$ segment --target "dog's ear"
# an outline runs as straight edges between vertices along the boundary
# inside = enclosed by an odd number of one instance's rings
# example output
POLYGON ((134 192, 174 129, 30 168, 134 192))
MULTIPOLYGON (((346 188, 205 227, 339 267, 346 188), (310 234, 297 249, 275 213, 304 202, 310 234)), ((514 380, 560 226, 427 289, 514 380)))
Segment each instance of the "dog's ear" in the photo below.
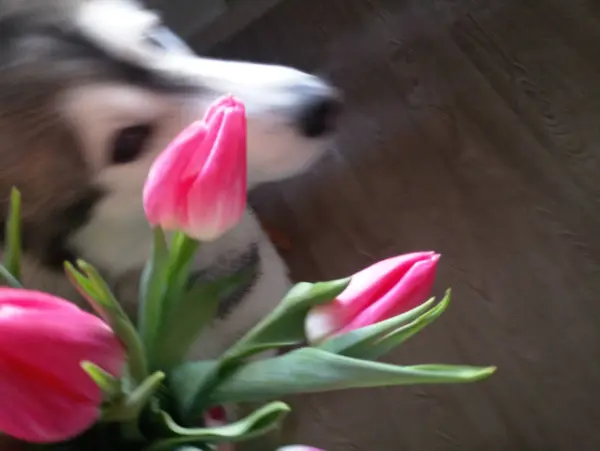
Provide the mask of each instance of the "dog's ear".
MULTIPOLYGON (((23 199, 23 220, 33 220, 37 217, 47 217, 58 208, 62 208, 73 203, 88 184, 90 174, 76 138, 67 125, 57 118, 57 114, 44 111, 43 103, 35 107, 24 105, 7 105, 0 94, 0 216, 3 216, 8 204, 11 188, 16 187, 21 191, 23 199)), ((26 98, 21 97, 21 101, 25 102, 26 98)))
POLYGON ((55 117, 46 117, 40 108, 31 110, 24 108, 20 111, 29 112, 28 116, 20 116, 17 110, 7 109, 0 99, 0 241, 3 241, 3 231, 9 209, 11 188, 17 187, 21 193, 22 200, 21 213, 23 254, 22 259, 22 276, 24 285, 28 288, 46 291, 65 298, 85 307, 84 301, 67 279, 63 269, 64 261, 74 258, 67 245, 67 238, 73 229, 84 223, 102 193, 90 185, 88 172, 77 146, 77 141, 66 125, 60 125, 55 117))
POLYGON ((11 191, 14 186, 21 192, 23 240, 27 251, 48 266, 60 266, 63 259, 69 258, 65 243, 70 233, 85 223, 96 203, 102 196, 102 191, 91 184, 91 175, 76 137, 67 124, 41 98, 37 107, 27 103, 27 96, 19 96, 22 104, 6 102, 0 94, 0 225, 6 221, 11 191))

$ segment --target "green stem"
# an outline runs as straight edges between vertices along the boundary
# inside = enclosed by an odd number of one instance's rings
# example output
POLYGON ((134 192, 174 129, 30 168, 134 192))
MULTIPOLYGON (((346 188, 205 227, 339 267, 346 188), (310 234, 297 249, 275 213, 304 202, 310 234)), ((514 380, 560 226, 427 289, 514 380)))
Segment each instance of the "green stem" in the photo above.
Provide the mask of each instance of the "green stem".
POLYGON ((122 338, 128 350, 129 364, 130 375, 133 378, 137 385, 142 383, 147 378, 149 371, 143 344, 137 332, 131 327, 124 327, 122 338))
POLYGON ((171 323, 170 319, 174 311, 177 311, 176 304, 181 301, 182 297, 188 288, 189 275, 194 256, 202 243, 180 232, 176 234, 173 240, 166 277, 166 285, 162 297, 158 303, 160 306, 160 321, 155 325, 156 329, 152 338, 151 345, 148 355, 151 370, 165 370, 165 360, 161 355, 159 343, 164 340, 164 335, 170 332, 165 329, 165 325, 171 323))
POLYGON ((154 352, 155 339, 158 332, 163 314, 164 294, 168 267, 169 250, 164 232, 160 227, 153 228, 153 241, 150 256, 146 262, 140 281, 140 292, 138 318, 138 328, 143 343, 145 347, 146 357, 149 363, 154 352))

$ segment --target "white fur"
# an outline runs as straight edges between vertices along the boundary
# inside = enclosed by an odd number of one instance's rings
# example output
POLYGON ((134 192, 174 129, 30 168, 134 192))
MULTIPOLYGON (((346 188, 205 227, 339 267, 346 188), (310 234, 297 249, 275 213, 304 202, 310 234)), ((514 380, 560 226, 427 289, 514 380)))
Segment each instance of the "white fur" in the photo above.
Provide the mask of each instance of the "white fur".
MULTIPOLYGON (((83 258, 111 272, 106 275, 117 281, 123 276, 142 267, 149 251, 150 233, 143 211, 141 193, 146 176, 154 158, 186 125, 201 118, 208 104, 220 95, 233 94, 245 102, 248 115, 248 179, 250 188, 258 184, 291 176, 303 171, 325 151, 329 144, 329 139, 306 138, 299 133, 294 122, 299 110, 310 97, 333 95, 333 89, 316 77, 287 67, 212 60, 197 57, 183 45, 178 50, 166 51, 154 48, 145 42, 144 37, 156 27, 157 17, 124 2, 115 0, 95 0, 85 4, 76 16, 79 27, 107 50, 172 76, 192 80, 204 88, 201 94, 192 98, 164 95, 126 84, 102 84, 75 87, 65 92, 60 101, 61 114, 74 125, 98 183, 107 188, 108 194, 94 210, 91 221, 72 238, 83 258), (149 121, 159 125, 144 156, 130 164, 111 166, 107 160, 110 140, 120 128, 149 121)), ((220 239, 202 247, 197 260, 197 267, 203 268, 228 255, 243 250, 251 243, 259 243, 262 278, 223 325, 217 325, 209 337, 204 336, 194 351, 194 357, 209 357, 219 353, 258 321, 277 304, 290 286, 287 269, 252 213, 248 211, 239 226, 220 239)))
POLYGON ((186 80, 203 88, 203 94, 189 100, 192 109, 191 116, 181 118, 180 128, 185 123, 185 119, 198 118, 212 101, 223 94, 232 94, 244 101, 248 115, 249 169, 249 185, 281 179, 292 176, 303 170, 316 160, 330 144, 328 138, 308 139, 300 134, 295 123, 299 111, 308 99, 336 95, 335 89, 317 77, 289 67, 234 61, 218 60, 198 57, 182 44, 175 50, 159 49, 147 39, 166 30, 160 26, 157 17, 126 2, 115 0, 97 0, 84 4, 75 20, 84 32, 111 53, 144 65, 168 76, 186 80))

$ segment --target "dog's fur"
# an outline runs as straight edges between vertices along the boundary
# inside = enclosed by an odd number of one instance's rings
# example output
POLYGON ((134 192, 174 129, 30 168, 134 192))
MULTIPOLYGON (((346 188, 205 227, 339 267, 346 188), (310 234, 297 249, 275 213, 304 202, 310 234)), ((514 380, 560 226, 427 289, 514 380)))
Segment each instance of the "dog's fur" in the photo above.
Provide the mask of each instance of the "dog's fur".
MULTIPOLYGON (((109 281, 130 314, 136 312, 138 274, 149 252, 151 234, 142 207, 142 188, 152 160, 188 123, 201 118, 207 105, 222 94, 232 94, 244 100, 248 115, 248 176, 250 189, 262 183, 283 179, 302 172, 327 149, 332 134, 336 91, 317 77, 286 67, 204 59, 197 56, 160 23, 158 16, 130 0, 0 0, 0 215, 5 222, 10 190, 15 185, 23 195, 24 282, 27 287, 45 290, 80 303, 79 298, 65 278, 61 263, 79 257, 95 265, 109 281), (125 128, 143 125, 126 136, 120 135, 125 128), (115 146, 122 150, 114 155, 115 146)), ((290 286, 285 266, 249 209, 240 225, 219 240, 202 246, 196 262, 197 273, 223 274, 249 262, 258 263, 259 270, 252 285, 222 306, 220 319, 202 339, 202 346, 194 350, 194 357, 213 357, 271 310, 290 286)))

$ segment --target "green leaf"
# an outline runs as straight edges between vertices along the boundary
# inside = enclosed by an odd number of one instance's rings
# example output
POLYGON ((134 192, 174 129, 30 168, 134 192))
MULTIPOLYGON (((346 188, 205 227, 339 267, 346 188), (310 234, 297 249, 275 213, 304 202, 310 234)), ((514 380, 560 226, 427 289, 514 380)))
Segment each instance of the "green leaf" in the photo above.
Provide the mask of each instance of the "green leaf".
POLYGON ((171 311, 176 308, 183 296, 187 287, 190 271, 194 257, 201 243, 179 231, 175 233, 172 240, 170 251, 166 254, 166 246, 164 236, 160 230, 156 229, 155 234, 153 254, 142 278, 142 285, 146 285, 144 304, 144 341, 147 347, 147 357, 151 369, 164 369, 156 359, 159 354, 155 350, 167 335, 172 332, 169 327, 165 327, 165 319, 171 317, 171 311))
POLYGON ((163 314, 168 314, 174 300, 178 300, 181 296, 187 287, 190 271, 194 257, 200 246, 200 242, 188 236, 181 232, 176 232, 173 239, 172 250, 170 254, 169 265, 167 276, 166 297, 167 302, 164 306, 163 314))
MULTIPOLYGON (((170 267, 170 277, 175 277, 191 262, 197 251, 200 245, 199 241, 192 238, 182 232, 176 232, 173 237, 170 267)), ((187 273, 184 279, 187 282, 187 273)))
POLYGON ((244 419, 219 427, 190 429, 179 426, 167 413, 163 412, 164 423, 171 432, 172 437, 154 442, 147 451, 167 451, 177 446, 207 443, 211 444, 222 443, 236 443, 248 440, 264 434, 275 428, 285 415, 289 413, 290 409, 286 404, 276 401, 258 409, 244 419))
POLYGON ((109 402, 114 398, 120 396, 122 393, 122 385, 120 380, 112 376, 112 375, 93 363, 88 361, 83 361, 81 366, 100 388, 109 402))
MULTIPOLYGON (((186 393, 177 388, 173 387, 174 392, 176 392, 182 417, 188 420, 195 418, 210 405, 210 395, 219 384, 226 380, 240 368, 244 364, 241 359, 221 359, 216 361, 200 362, 195 363, 208 363, 203 367, 194 366, 195 374, 197 378, 194 383, 185 385, 195 390, 186 393)), ((191 373, 188 372, 188 378, 191 373)))
POLYGON ((107 317, 105 319, 125 345, 128 352, 128 366, 132 377, 137 383, 141 383, 148 375, 148 370, 145 352, 141 339, 135 327, 110 289, 108 285, 93 266, 82 260, 76 262, 85 274, 93 289, 98 295, 96 299, 101 301, 102 306, 104 306, 107 317))
POLYGON ((95 312, 103 319, 107 322, 110 322, 111 314, 110 312, 111 308, 110 304, 102 294, 97 291, 97 289, 92 282, 69 262, 67 260, 64 264, 65 273, 70 282, 85 299, 95 312))
POLYGON ((7 268, 0 264, 0 277, 2 277, 7 285, 10 287, 15 288, 23 288, 23 285, 9 272, 7 268))
POLYGON ((342 334, 334 336, 325 340, 315 347, 330 352, 350 356, 351 350, 354 348, 369 344, 405 324, 418 318, 430 309, 436 298, 432 298, 415 308, 409 311, 386 320, 342 334))
MULTIPOLYGON (((327 282, 313 283, 300 283, 294 286, 272 313, 247 333, 244 337, 231 347, 217 363, 206 367, 209 371, 202 370, 202 375, 196 375, 192 390, 179 392, 179 399, 185 407, 181 410, 184 417, 193 417, 206 408, 210 395, 217 386, 238 370, 250 356, 270 349, 293 345, 304 341, 304 319, 309 310, 314 306, 330 301, 342 292, 348 286, 349 278, 327 282)), ((185 365, 177 371, 179 378, 190 377, 189 372, 185 377, 185 368, 191 368, 185 365)))
POLYGON ((139 384, 148 376, 149 372, 144 348, 138 333, 134 325, 128 319, 117 317, 111 325, 111 326, 116 335, 122 340, 127 350, 128 361, 127 362, 129 373, 135 384, 139 384))
POLYGON ((118 317, 125 320, 130 320, 121 305, 115 297, 108 285, 98 272, 93 266, 82 260, 77 260, 77 265, 83 272, 90 284, 93 290, 97 295, 97 299, 101 301, 103 306, 105 306, 108 315, 118 317))
POLYGON ((179 299, 175 301, 169 310, 168 317, 163 320, 164 331, 161 335, 160 341, 156 343, 156 350, 154 354, 154 361, 158 368, 168 372, 175 366, 183 362, 190 348, 205 327, 213 321, 221 300, 226 298, 250 281, 257 268, 245 268, 231 275, 213 280, 202 280, 197 282, 179 299))
POLYGON ((435 302, 435 297, 407 312, 384 321, 329 338, 316 347, 329 352, 350 357, 372 360, 376 360, 417 333, 436 319, 445 311, 449 304, 452 291, 448 290, 440 303, 431 308, 435 302))
POLYGON ((253 401, 277 398, 295 394, 323 392, 346 389, 420 384, 473 382, 486 378, 496 371, 494 367, 481 368, 468 366, 434 365, 398 366, 390 364, 366 361, 333 354, 316 348, 302 348, 277 357, 249 363, 218 385, 210 395, 211 404, 253 401))
POLYGON ((206 399, 202 399, 203 387, 206 387, 207 383, 217 375, 222 362, 215 360, 203 360, 205 361, 187 362, 174 369, 169 375, 169 385, 172 390, 181 414, 184 419, 192 419, 207 406, 206 399))
POLYGON ((13 278, 20 282, 21 278, 21 245, 21 196, 20 192, 17 188, 13 187, 11 191, 10 206, 5 232, 4 265, 13 278))
POLYGON ((370 360, 375 360, 386 354, 406 341, 440 317, 442 313, 446 310, 449 304, 451 291, 447 290, 446 294, 442 301, 432 309, 414 321, 386 335, 372 344, 370 344, 366 347, 351 350, 354 357, 368 358, 370 360))
POLYGON ((163 315, 163 305, 166 288, 166 282, 169 259, 169 251, 164 233, 160 227, 153 228, 153 241, 150 256, 146 262, 140 281, 139 308, 138 319, 141 338, 147 352, 148 361, 153 353, 153 347, 161 325, 161 319, 163 315))
POLYGON ((225 358, 235 358, 239 355, 248 354, 248 349, 262 349, 286 346, 305 342, 304 321, 306 316, 311 308, 331 301, 346 289, 350 281, 350 277, 344 279, 314 283, 302 282, 295 285, 273 311, 253 328, 231 348, 226 353, 225 358))
POLYGON ((113 421, 123 422, 136 420, 139 416, 144 407, 148 404, 154 395, 162 386, 165 376, 164 372, 155 372, 144 380, 134 391, 126 396, 119 402, 111 405, 103 411, 102 418, 103 421, 113 421))
POLYGON ((69 262, 65 262, 65 270, 69 279, 95 310, 107 323, 121 340, 127 349, 129 372, 136 383, 140 383, 148 376, 148 371, 144 348, 136 329, 126 314, 106 283, 94 267, 79 259, 76 263, 83 273, 79 271, 69 262))

